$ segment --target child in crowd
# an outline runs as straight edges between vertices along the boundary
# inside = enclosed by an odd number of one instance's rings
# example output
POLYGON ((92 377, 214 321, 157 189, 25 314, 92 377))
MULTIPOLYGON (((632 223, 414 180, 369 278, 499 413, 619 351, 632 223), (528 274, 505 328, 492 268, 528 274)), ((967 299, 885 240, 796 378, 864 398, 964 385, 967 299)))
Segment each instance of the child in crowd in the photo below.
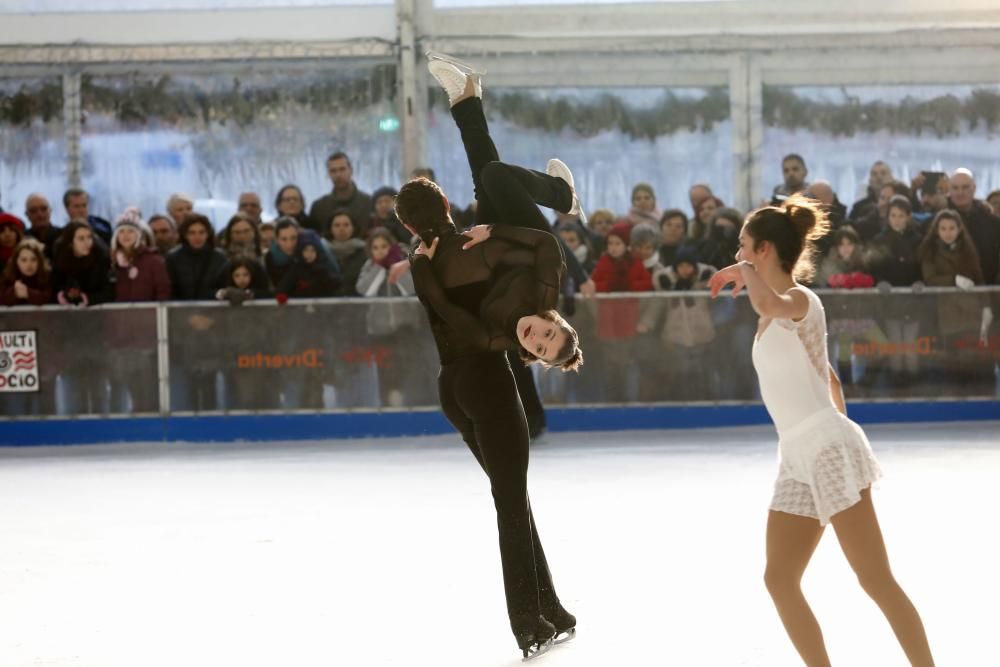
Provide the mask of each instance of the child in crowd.
MULTIPOLYGON (((418 303, 407 302, 368 305, 366 316, 366 329, 371 345, 376 351, 371 357, 377 371, 380 398, 383 406, 400 407, 404 404, 403 384, 406 376, 403 356, 396 354, 400 340, 409 338, 420 327, 421 311, 418 303)), ((404 297, 415 295, 412 276, 409 272, 403 273, 396 282, 390 284, 388 279, 390 266, 404 258, 394 235, 387 229, 377 228, 372 231, 367 243, 368 259, 362 267, 356 286, 358 293, 364 297, 404 297)))
MULTIPOLYGON (((881 361, 877 354, 867 354, 857 360, 860 365, 858 372, 854 372, 854 344, 863 344, 865 350, 881 350, 886 340, 884 333, 874 318, 875 312, 871 309, 876 303, 868 298, 850 294, 836 294, 825 297, 827 306, 829 357, 836 360, 838 375, 847 391, 855 381, 869 387, 877 377, 881 361)), ((832 234, 832 246, 822 261, 815 283, 819 287, 827 287, 843 290, 874 287, 875 282, 870 272, 868 256, 857 233, 851 225, 845 225, 832 234)))
POLYGON ((0 279, 0 304, 5 306, 44 305, 51 302, 52 298, 50 269, 48 260, 44 257, 44 246, 34 238, 30 237, 19 242, 13 251, 0 279))
MULTIPOLYGON (((609 401, 627 400, 627 386, 633 363, 630 347, 623 343, 636 336, 640 313, 639 299, 617 297, 612 299, 603 299, 598 302, 597 317, 597 334, 600 339, 617 343, 606 347, 606 362, 605 373, 609 401)), ((612 227, 607 236, 607 249, 598 262, 591 276, 598 292, 639 292, 652 290, 652 279, 641 259, 629 252, 632 226, 629 222, 620 222, 612 227)))
POLYGON ((687 215, 679 209, 668 209, 663 215, 659 223, 661 237, 658 251, 661 265, 665 266, 672 266, 677 252, 685 243, 687 238, 689 221, 687 215))
MULTIPOLYGON (((706 296, 670 297, 656 300, 663 308, 650 311, 651 318, 640 322, 641 329, 649 330, 658 335, 661 346, 667 350, 667 354, 661 356, 660 366, 665 375, 669 368, 670 383, 662 400, 711 400, 716 379, 715 364, 709 363, 709 346, 716 337, 710 304, 706 296), (662 316, 665 310, 665 322, 662 316)), ((653 278, 654 289, 667 292, 682 292, 706 289, 709 280, 715 272, 714 267, 697 261, 697 255, 693 247, 684 247, 676 253, 672 266, 658 268, 653 278)))

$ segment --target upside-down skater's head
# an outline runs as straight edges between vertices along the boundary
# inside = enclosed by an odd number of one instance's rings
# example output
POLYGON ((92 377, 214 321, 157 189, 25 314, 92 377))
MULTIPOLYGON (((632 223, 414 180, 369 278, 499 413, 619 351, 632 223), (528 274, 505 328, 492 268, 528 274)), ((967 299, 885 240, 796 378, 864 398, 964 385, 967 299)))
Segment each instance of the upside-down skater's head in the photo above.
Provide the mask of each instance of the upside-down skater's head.
POLYGON ((554 310, 548 310, 540 314, 521 317, 518 321, 516 335, 520 345, 519 356, 526 365, 537 362, 548 368, 560 368, 563 372, 576 371, 583 363, 583 356, 579 346, 579 337, 574 328, 554 310))
POLYGON ((780 206, 769 206, 758 209, 749 214, 740 233, 740 248, 736 258, 750 262, 758 269, 773 266, 790 275, 796 280, 808 280, 815 272, 813 257, 815 241, 825 236, 829 231, 830 227, 828 218, 820 203, 802 195, 792 195, 780 206))
POLYGON ((417 177, 404 184, 395 199, 395 210, 398 218, 411 232, 418 235, 429 246, 434 238, 449 233, 456 233, 456 228, 451 218, 449 201, 439 186, 427 178, 417 177))

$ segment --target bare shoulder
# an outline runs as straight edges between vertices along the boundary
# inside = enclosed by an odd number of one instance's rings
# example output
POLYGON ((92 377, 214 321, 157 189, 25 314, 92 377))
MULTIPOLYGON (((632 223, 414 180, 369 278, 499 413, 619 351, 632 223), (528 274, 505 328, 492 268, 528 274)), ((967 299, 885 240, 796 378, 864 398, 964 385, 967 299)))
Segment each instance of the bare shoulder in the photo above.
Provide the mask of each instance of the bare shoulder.
POLYGON ((789 315, 788 319, 798 322, 804 319, 808 315, 814 294, 807 287, 797 284, 783 294, 790 299, 789 315))

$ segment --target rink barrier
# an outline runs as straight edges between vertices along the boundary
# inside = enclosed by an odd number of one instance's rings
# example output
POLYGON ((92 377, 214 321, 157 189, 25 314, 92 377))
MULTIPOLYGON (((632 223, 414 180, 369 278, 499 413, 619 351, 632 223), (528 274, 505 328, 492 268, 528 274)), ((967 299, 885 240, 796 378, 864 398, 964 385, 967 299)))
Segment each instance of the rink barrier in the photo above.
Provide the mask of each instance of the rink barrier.
MULTIPOLYGON (((399 437, 446 434, 458 437, 443 415, 437 410, 413 410, 302 414, 276 414, 115 418, 53 418, 41 420, 12 420, 4 422, 0 437, 0 446, 66 445, 139 442, 219 442, 350 439, 380 437, 399 437)), ((560 432, 680 429, 766 425, 772 423, 763 405, 756 404, 720 405, 603 406, 550 408, 546 411, 549 431, 560 432)), ((964 401, 861 402, 849 404, 849 417, 862 424, 1000 420, 1000 400, 964 401)))

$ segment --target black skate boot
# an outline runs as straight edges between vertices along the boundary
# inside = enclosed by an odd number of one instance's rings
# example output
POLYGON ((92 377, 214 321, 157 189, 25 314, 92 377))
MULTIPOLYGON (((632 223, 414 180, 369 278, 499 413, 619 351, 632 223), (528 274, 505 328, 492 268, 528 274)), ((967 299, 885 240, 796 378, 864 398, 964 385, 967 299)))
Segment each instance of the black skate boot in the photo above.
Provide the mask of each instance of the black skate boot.
POLYGON ((523 654, 523 661, 528 661, 548 651, 552 646, 555 629, 553 625, 540 616, 536 616, 512 621, 511 625, 518 645, 523 654))
POLYGON ((553 645, 557 645, 570 641, 575 637, 576 631, 576 617, 564 609, 560 602, 556 601, 554 608, 546 608, 544 615, 545 619, 552 623, 555 629, 555 635, 553 638, 553 645))

